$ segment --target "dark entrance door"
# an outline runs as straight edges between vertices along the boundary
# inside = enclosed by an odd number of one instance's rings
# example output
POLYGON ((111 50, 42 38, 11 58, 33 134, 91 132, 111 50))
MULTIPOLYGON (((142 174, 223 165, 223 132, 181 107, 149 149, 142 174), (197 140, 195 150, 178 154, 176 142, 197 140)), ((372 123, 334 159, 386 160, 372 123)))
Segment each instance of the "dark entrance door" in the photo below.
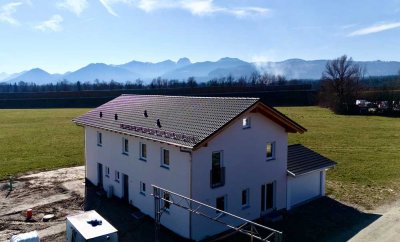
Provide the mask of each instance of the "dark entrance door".
POLYGON ((98 165, 97 164, 97 169, 98 179, 97 186, 102 187, 103 183, 103 165, 101 163, 97 163, 98 165))
POLYGON ((262 214, 265 214, 273 210, 275 203, 274 205, 275 200, 274 196, 275 196, 274 186, 274 182, 270 183, 268 183, 261 186, 261 210, 262 214))
POLYGON ((124 174, 123 175, 123 200, 129 202, 129 179, 128 175, 124 174))

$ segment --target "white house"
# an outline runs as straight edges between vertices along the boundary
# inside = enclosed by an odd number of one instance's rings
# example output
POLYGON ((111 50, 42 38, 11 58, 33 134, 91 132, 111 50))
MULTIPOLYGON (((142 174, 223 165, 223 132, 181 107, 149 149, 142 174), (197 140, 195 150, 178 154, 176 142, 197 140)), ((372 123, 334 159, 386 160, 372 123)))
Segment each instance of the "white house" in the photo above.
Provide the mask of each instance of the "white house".
MULTIPOLYGON (((86 179, 108 190, 112 185, 115 196, 122 198, 149 216, 154 217, 154 199, 151 195, 151 184, 156 185, 237 215, 250 220, 256 219, 272 211, 289 209, 308 200, 325 195, 325 170, 336 164, 301 145, 288 146, 288 133, 302 133, 307 130, 275 109, 264 104, 257 98, 193 97, 144 95, 123 95, 73 120, 78 125, 85 127, 86 179)), ((169 206, 168 213, 162 216, 161 224, 180 235, 197 241, 225 230, 226 228, 174 206, 169 206)), ((168 200, 168 193, 163 196, 168 200)))

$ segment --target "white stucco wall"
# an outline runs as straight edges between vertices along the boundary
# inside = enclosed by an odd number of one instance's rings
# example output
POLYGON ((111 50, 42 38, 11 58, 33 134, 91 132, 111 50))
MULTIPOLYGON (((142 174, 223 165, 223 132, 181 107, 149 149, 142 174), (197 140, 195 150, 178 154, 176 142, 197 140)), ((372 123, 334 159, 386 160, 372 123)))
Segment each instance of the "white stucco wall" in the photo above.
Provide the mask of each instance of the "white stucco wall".
MULTIPOLYGON (((107 192, 109 185, 113 186, 115 196, 121 197, 123 192, 122 188, 123 180, 123 174, 129 175, 129 199, 133 205, 140 209, 142 212, 154 218, 154 199, 150 194, 152 193, 151 184, 157 185, 184 195, 189 196, 190 178, 190 154, 182 152, 178 147, 148 140, 92 128, 86 126, 85 133, 87 177, 93 184, 97 184, 97 163, 103 164, 103 180, 104 188, 107 192), (170 165, 169 169, 161 167, 161 147, 170 150, 170 165), (139 142, 147 143, 147 161, 143 161, 139 159, 139 142), (122 137, 129 139, 129 155, 122 154, 122 137), (146 182, 146 196, 140 194, 140 182, 146 182), (102 147, 97 146, 97 131, 102 132, 102 147), (120 172, 120 181, 118 184, 114 178, 115 169, 120 172), (105 177, 105 166, 110 167, 110 178, 105 177)), ((168 228, 180 235, 185 237, 189 237, 189 213, 172 205, 169 213, 163 213, 161 219, 161 223, 168 228)))
MULTIPOLYGON (((244 115, 236 121, 229 127, 208 143, 207 147, 203 147, 197 150, 193 154, 193 198, 212 206, 216 206, 216 198, 225 195, 227 198, 227 206, 226 211, 251 220, 259 218, 261 214, 261 185, 275 181, 275 209, 282 209, 286 207, 286 185, 287 178, 286 174, 287 164, 287 134, 283 128, 260 114, 256 113, 249 113, 244 115), (223 151, 223 165, 226 169, 225 182, 224 186, 212 189, 210 186, 210 176, 212 151, 223 151), (267 142, 275 142, 276 146, 275 154, 276 154, 275 160, 266 161, 266 154, 265 150, 267 142), (241 191, 248 188, 250 191, 250 205, 247 209, 242 209, 241 202, 241 191), (251 128, 243 130, 242 123, 242 117, 251 117, 251 128)), ((226 227, 201 217, 193 215, 192 234, 194 239, 198 240, 202 239, 208 235, 212 235, 223 231, 227 229, 226 227)))
POLYGON ((288 209, 300 204, 308 200, 324 195, 325 191, 325 171, 316 171, 307 174, 301 175, 297 177, 293 177, 289 176, 288 179, 288 190, 287 188, 288 196, 287 194, 288 200, 288 209))

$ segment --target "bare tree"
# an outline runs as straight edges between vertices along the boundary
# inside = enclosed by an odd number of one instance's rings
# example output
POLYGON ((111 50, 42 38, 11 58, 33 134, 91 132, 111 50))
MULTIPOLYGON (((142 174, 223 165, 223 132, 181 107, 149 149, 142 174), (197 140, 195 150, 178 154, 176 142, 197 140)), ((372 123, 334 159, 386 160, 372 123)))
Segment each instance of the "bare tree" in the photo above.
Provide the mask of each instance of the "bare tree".
POLYGON ((331 108, 334 111, 338 113, 349 113, 353 110, 351 107, 355 105, 355 101, 361 88, 360 82, 363 77, 364 70, 361 66, 357 64, 350 58, 345 55, 338 58, 327 62, 325 70, 322 74, 322 79, 321 91, 322 99, 325 100, 325 104, 331 108))

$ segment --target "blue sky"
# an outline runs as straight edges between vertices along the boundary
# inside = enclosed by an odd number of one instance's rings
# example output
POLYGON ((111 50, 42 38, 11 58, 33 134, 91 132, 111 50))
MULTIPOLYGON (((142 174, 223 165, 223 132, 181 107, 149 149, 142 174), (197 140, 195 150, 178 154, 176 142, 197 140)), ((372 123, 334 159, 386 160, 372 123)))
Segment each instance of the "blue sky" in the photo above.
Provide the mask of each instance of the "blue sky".
POLYGON ((332 1, 310 0, 51 0, 0 0, 0 72, 12 73, 37 67, 42 68, 51 73, 73 71, 92 62, 101 62, 109 64, 120 64, 134 60, 155 62, 170 59, 175 61, 181 57, 187 57, 194 61, 217 60, 222 57, 236 57, 248 61, 277 61, 291 58, 314 59, 330 59, 346 54, 357 60, 400 60, 400 0, 338 0, 332 1))

